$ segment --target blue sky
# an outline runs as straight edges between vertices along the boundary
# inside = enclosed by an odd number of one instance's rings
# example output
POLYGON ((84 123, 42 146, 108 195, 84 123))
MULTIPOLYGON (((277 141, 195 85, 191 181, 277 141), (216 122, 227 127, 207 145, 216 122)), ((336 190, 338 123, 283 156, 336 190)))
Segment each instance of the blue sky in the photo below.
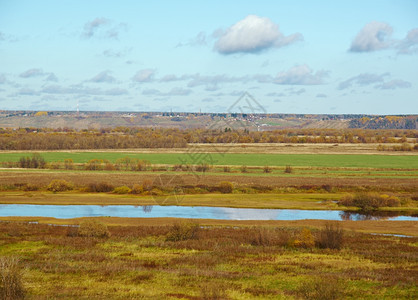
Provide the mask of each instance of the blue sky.
POLYGON ((78 102, 80 110, 88 110, 224 112, 246 91, 252 95, 268 113, 303 113, 418 114, 418 1, 352 1, 152 1, 34 1, 0 0, 0 109, 21 110, 75 110, 78 102))

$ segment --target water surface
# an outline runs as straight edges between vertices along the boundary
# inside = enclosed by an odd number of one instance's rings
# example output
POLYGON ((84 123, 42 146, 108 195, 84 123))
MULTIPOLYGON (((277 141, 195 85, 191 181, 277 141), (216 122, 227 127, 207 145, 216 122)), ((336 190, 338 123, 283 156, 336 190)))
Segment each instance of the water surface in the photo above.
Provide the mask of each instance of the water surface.
POLYGON ((193 219, 243 220, 296 220, 311 219, 334 220, 363 220, 368 219, 373 220, 377 219, 407 221, 418 220, 417 216, 395 216, 391 215, 377 216, 372 216, 356 213, 340 211, 316 210, 268 209, 235 208, 217 207, 199 207, 177 206, 141 206, 119 205, 99 206, 101 205, 33 205, 11 204, 0 205, 0 216, 4 217, 9 216, 38 217, 51 217, 63 219, 85 217, 100 217, 107 216, 112 217, 143 218, 152 218, 169 217, 193 219))

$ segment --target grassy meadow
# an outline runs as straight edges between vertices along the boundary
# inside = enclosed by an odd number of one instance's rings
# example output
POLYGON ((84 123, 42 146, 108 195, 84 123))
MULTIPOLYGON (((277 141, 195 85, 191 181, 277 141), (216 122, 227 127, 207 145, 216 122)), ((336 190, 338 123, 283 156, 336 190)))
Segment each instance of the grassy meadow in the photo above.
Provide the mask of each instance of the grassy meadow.
POLYGON ((111 226, 107 228, 102 224, 86 231, 87 222, 81 223, 80 228, 9 222, 0 222, 0 233, 2 273, 12 274, 14 295, 25 295, 27 299, 84 299, 338 299, 413 299, 416 295, 417 238, 372 235, 340 230, 335 226, 332 232, 341 238, 334 244, 326 243, 325 228, 258 226, 201 226, 191 223, 179 223, 172 225, 134 226, 111 226))
MULTIPOLYGON (((243 153, 176 153, 143 153, 121 152, 42 152, 42 156, 48 162, 64 161, 66 159, 72 159, 74 163, 86 163, 90 160, 95 159, 99 159, 108 160, 113 163, 118 159, 126 157, 135 158, 148 161, 152 164, 164 164, 168 165, 187 164, 195 165, 206 163, 210 165, 253 166, 284 166, 289 165, 297 167, 307 166, 314 167, 362 168, 375 168, 418 169, 418 161, 415 155, 378 155, 356 154, 287 154, 243 153)), ((0 154, 0 162, 17 162, 22 156, 31 156, 33 152, 4 152, 0 154)))

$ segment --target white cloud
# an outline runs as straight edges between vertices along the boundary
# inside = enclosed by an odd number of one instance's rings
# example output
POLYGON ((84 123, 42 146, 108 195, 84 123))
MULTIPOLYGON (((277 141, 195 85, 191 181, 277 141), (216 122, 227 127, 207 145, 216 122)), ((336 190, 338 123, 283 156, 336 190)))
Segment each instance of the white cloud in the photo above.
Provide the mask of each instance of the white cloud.
POLYGON ((42 69, 38 68, 32 68, 34 69, 29 69, 26 71, 20 74, 19 77, 26 78, 36 77, 45 75, 45 74, 42 69))
POLYGON ((255 15, 249 15, 220 34, 219 38, 215 44, 214 48, 221 54, 246 53, 256 53, 274 47, 281 47, 303 39, 303 36, 299 33, 293 34, 285 37, 280 31, 278 26, 269 19, 264 17, 260 17, 255 15))
POLYGON ((84 26, 84 30, 83 35, 84 37, 89 38, 93 37, 98 29, 103 26, 107 24, 109 24, 110 21, 108 19, 104 18, 97 18, 90 22, 87 22, 84 26))
POLYGON ((398 53, 403 54, 409 54, 418 53, 418 28, 413 28, 415 29, 410 30, 405 38, 399 42, 398 47, 399 50, 398 53))
POLYGON ((412 86, 410 82, 404 81, 405 80, 393 79, 395 80, 388 81, 376 86, 376 88, 383 89, 388 89, 405 88, 409 88, 412 86))
POLYGON ((101 83, 112 83, 116 81, 116 80, 113 76, 109 75, 110 71, 102 71, 95 76, 89 80, 90 82, 101 83))
POLYGON ((133 81, 140 83, 146 82, 150 82, 154 79, 155 71, 156 70, 150 69, 142 69, 144 70, 139 70, 132 78, 133 81))
POLYGON ((329 75, 327 71, 318 71, 315 73, 305 64, 293 67, 287 71, 278 73, 276 77, 273 79, 273 83, 283 85, 315 85, 322 84, 325 77, 329 75))
POLYGON ((365 25, 353 41, 349 50, 352 52, 368 52, 385 49, 390 47, 393 43, 389 39, 393 31, 392 27, 388 23, 378 22, 374 21, 365 25))
POLYGON ((340 90, 352 87, 353 84, 358 84, 356 85, 364 86, 376 83, 382 82, 384 81, 384 77, 389 76, 389 73, 379 74, 381 75, 375 74, 367 73, 363 73, 356 76, 350 78, 340 83, 338 87, 340 90))

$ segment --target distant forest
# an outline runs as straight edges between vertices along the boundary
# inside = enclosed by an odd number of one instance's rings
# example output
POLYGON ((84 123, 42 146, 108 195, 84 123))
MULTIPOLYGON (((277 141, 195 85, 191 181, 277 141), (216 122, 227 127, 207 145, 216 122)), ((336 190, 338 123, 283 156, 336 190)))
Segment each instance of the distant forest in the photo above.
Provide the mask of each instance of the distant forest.
POLYGON ((418 130, 399 130, 395 129, 387 130, 351 129, 291 129, 264 131, 234 130, 227 127, 220 129, 179 129, 128 127, 117 127, 115 128, 103 128, 99 130, 93 129, 78 130, 67 128, 50 129, 46 128, 22 128, 18 129, 0 128, 0 150, 56 150, 89 149, 117 149, 140 148, 186 148, 189 143, 400 143, 411 142, 416 143, 418 139, 418 130))

